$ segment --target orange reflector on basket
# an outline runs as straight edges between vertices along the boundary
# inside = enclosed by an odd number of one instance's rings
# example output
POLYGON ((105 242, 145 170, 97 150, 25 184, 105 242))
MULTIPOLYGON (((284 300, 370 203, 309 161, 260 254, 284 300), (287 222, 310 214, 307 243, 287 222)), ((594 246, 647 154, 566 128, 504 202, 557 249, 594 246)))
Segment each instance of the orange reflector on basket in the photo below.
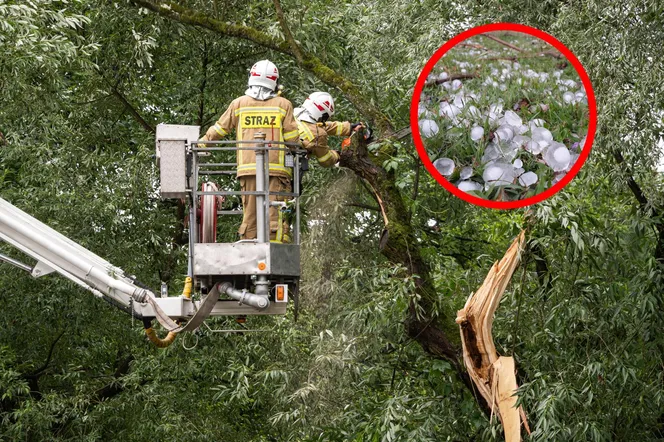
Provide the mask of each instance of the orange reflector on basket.
POLYGON ((275 285, 275 301, 278 302, 287 302, 288 300, 288 286, 285 284, 279 284, 275 285))

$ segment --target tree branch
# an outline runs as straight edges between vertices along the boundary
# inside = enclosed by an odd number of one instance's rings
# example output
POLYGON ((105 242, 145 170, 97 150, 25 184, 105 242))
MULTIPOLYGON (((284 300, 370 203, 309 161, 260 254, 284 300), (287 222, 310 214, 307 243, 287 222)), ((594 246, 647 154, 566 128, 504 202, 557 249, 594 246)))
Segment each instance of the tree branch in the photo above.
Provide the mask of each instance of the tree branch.
POLYGON ((413 201, 417 200, 419 189, 420 176, 422 163, 418 158, 416 161, 416 167, 414 181, 413 186, 413 190, 411 198, 413 201))
POLYGON ((505 46, 518 52, 522 52, 522 49, 519 48, 501 39, 490 34, 480 34, 483 36, 499 43, 505 46))
MULTIPOLYGON (((639 204, 642 209, 646 209, 649 204, 648 200, 640 187, 636 182, 633 177, 631 170, 628 166, 625 166, 624 170, 627 177, 627 184, 630 189, 634 195, 639 204)), ((622 166, 625 162, 624 158, 622 154, 618 149, 614 149, 613 152, 614 159, 616 160, 617 164, 622 166)))
POLYGON ((201 68, 202 72, 202 79, 201 83, 199 87, 199 105, 197 123, 198 126, 202 126, 204 119, 205 90, 207 82, 207 73, 209 61, 208 51, 207 46, 207 40, 203 40, 203 56, 201 68))
POLYGON ((426 87, 434 86, 442 84, 449 81, 458 80, 478 78, 479 75, 476 73, 470 73, 468 74, 454 74, 449 76, 445 79, 438 79, 426 81, 424 85, 426 87))
MULTIPOLYGON (((241 25, 227 23, 210 18, 203 14, 181 6, 176 3, 167 0, 157 3, 150 0, 131 0, 136 4, 155 12, 162 16, 172 19, 181 23, 188 24, 204 28, 225 36, 239 38, 290 56, 296 57, 294 50, 286 40, 275 38, 257 29, 241 25)), ((373 104, 369 98, 365 96, 356 85, 330 67, 326 65, 317 57, 309 53, 302 51, 302 60, 301 67, 311 73, 330 87, 338 88, 349 101, 381 130, 389 134, 393 132, 393 125, 386 115, 373 104)))
POLYGON ((63 329, 51 344, 45 361, 42 366, 35 370, 30 373, 28 373, 21 376, 27 381, 30 388, 30 395, 36 398, 39 399, 42 397, 39 386, 39 380, 49 366, 52 359, 53 353, 56 345, 64 334, 67 329, 63 329))
POLYGON ((133 355, 130 354, 123 358, 118 360, 116 370, 113 376, 114 380, 105 386, 99 389, 93 394, 92 401, 93 403, 97 403, 115 396, 123 391, 124 387, 120 384, 119 380, 129 372, 130 368, 130 364, 134 359, 133 355))
POLYGON ((413 228, 410 215, 400 191, 395 183, 394 172, 387 172, 381 165, 393 152, 392 143, 384 143, 377 149, 376 154, 367 152, 366 148, 359 145, 363 143, 361 135, 351 136, 351 147, 347 150, 342 151, 340 165, 348 168, 366 181, 371 192, 384 209, 389 222, 383 235, 381 252, 390 262, 403 266, 415 282, 415 293, 411 300, 405 325, 408 335, 420 344, 424 350, 434 357, 450 361, 457 369, 462 380, 464 375, 462 365, 459 360, 460 342, 459 334, 453 321, 454 313, 449 305, 445 305, 436 316, 434 306, 439 305, 438 297, 432 282, 429 266, 424 259, 413 228))
POLYGON ((67 329, 63 329, 54 340, 51 344, 45 361, 41 367, 28 374, 24 375, 24 378, 38 378, 48 367, 52 359, 53 353, 56 345, 61 338, 67 329))
POLYGON ((289 44, 293 52, 293 54, 300 65, 304 65, 304 58, 301 50, 299 46, 295 40, 289 28, 285 15, 283 11, 279 0, 273 0, 279 23, 284 33, 286 40, 289 44))
POLYGON ((155 128, 146 121, 138 112, 127 100, 119 91, 116 87, 112 87, 112 91, 113 95, 117 97, 134 118, 145 130, 154 134, 156 133, 155 128))
MULTIPOLYGON (((638 202, 641 209, 645 211, 650 209, 650 216, 656 218, 654 225, 657 236, 657 243, 656 243, 654 256, 659 263, 664 265, 664 220, 660 219, 660 211, 650 205, 650 203, 639 185, 634 178, 631 169, 625 165, 624 172, 627 177, 627 184, 638 202)), ((614 148, 613 155, 618 165, 623 165, 625 161, 620 150, 614 148)))

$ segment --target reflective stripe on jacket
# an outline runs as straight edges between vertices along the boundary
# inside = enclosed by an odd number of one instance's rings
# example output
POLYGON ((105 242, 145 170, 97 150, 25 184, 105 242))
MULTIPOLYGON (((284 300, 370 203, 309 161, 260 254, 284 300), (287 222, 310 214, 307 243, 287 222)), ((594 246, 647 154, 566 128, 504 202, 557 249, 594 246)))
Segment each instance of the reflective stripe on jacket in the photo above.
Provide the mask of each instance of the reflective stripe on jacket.
POLYGON ((317 158, 320 165, 324 167, 330 167, 337 163, 340 157, 338 152, 329 149, 328 142, 328 136, 350 136, 350 122, 329 122, 316 124, 304 121, 298 121, 299 135, 304 148, 312 155, 317 158))
MULTIPOLYGON (((299 132, 296 120, 293 115, 293 107, 290 101, 285 98, 277 96, 264 101, 257 100, 245 95, 234 100, 215 124, 211 126, 201 140, 206 141, 217 140, 229 134, 232 130, 236 130, 236 137, 237 141, 253 140, 256 133, 261 132, 266 133, 266 140, 297 142, 299 138, 299 132)), ((276 176, 292 177, 292 168, 285 166, 285 151, 270 151, 269 158, 269 175, 276 176)), ((237 159, 237 176, 255 175, 255 150, 238 150, 237 159)), ((251 144, 243 144, 238 147, 251 147, 251 144)), ((284 147, 279 144, 274 147, 284 147)))

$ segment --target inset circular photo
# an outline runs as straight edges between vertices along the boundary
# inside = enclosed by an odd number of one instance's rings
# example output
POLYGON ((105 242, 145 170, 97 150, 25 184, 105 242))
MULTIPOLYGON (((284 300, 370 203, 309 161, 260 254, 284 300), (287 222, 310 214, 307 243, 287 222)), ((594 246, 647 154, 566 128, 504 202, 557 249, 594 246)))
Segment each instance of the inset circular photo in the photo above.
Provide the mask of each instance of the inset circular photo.
POLYGON ((487 207, 508 209, 527 206, 545 199, 564 187, 576 174, 589 154, 596 126, 595 98, 589 78, 578 59, 561 43, 550 35, 526 26, 506 23, 500 23, 471 29, 449 41, 434 54, 422 71, 416 85, 411 105, 411 125, 418 152, 429 172, 449 191, 471 203, 487 207))

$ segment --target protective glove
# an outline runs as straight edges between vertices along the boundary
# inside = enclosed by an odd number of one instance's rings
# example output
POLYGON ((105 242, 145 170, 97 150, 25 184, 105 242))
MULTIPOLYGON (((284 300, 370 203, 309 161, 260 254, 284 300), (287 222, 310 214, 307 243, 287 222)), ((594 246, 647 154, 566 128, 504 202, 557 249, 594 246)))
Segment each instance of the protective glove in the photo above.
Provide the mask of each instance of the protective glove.
POLYGON ((356 123, 352 123, 350 127, 351 131, 352 132, 356 131, 359 127, 364 127, 364 125, 362 122, 358 122, 356 123))

